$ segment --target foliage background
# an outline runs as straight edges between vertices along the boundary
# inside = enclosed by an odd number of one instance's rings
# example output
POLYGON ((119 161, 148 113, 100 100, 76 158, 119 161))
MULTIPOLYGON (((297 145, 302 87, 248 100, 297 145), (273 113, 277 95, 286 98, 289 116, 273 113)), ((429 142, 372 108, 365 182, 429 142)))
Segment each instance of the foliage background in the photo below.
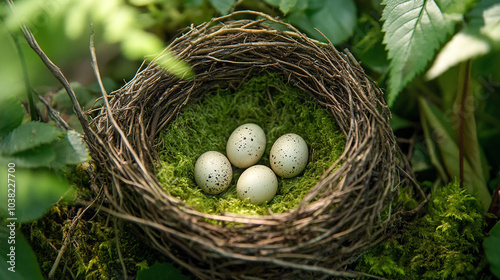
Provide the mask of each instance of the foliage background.
MULTIPOLYGON (((499 181, 500 154, 497 150, 500 137, 500 120, 498 110, 500 106, 500 2, 493 0, 286 0, 110 0, 105 1, 91 0, 80 1, 72 0, 20 0, 15 2, 17 12, 13 14, 6 3, 0 4, 0 82, 1 86, 0 103, 7 104, 8 97, 15 97, 22 102, 25 109, 24 123, 29 122, 26 81, 47 100, 75 130, 80 131, 68 98, 58 83, 23 39, 18 29, 19 22, 27 23, 44 51, 63 72, 76 90, 80 102, 86 109, 90 108, 99 94, 91 65, 88 45, 92 24, 95 35, 97 57, 107 90, 111 91, 118 88, 133 77, 145 58, 150 59, 159 52, 187 26, 199 24, 215 16, 226 14, 231 11, 249 9, 265 12, 285 19, 315 39, 332 42, 339 50, 348 49, 361 63, 368 75, 384 89, 393 115, 391 124, 403 149, 412 163, 419 182, 426 182, 428 193, 457 178, 463 178, 464 187, 478 198, 484 209, 488 208, 492 193, 499 181), (463 158, 463 171, 458 165, 463 158)), ((46 167, 45 171, 57 174, 46 178, 48 186, 70 173, 75 164, 69 164, 69 169, 46 167)), ((189 74, 189 69, 168 56, 164 66, 181 75, 189 74)), ((45 109, 37 103, 43 121, 48 119, 45 109)), ((60 193, 68 188, 68 183, 63 183, 60 193)), ((5 145, 0 155, 6 157, 5 145)))

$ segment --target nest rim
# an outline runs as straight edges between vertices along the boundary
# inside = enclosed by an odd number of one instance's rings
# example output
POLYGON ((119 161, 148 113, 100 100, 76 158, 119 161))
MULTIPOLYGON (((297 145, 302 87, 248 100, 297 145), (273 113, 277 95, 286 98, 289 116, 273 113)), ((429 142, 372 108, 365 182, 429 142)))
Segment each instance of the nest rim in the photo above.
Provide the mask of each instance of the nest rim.
POLYGON ((291 278, 310 273, 325 276, 357 276, 344 268, 362 252, 380 241, 405 211, 390 208, 401 184, 410 184, 417 188, 409 165, 400 151, 389 123, 390 112, 383 99, 383 92, 365 73, 348 51, 340 53, 332 45, 310 39, 292 26, 260 12, 243 11, 233 13, 193 27, 173 41, 167 49, 192 65, 196 72, 194 79, 180 79, 164 72, 153 62, 137 72, 136 76, 122 88, 112 93, 90 125, 91 135, 85 135, 92 157, 100 170, 93 175, 93 187, 96 194, 103 193, 109 204, 108 212, 122 219, 135 222, 142 230, 142 235, 157 249, 202 279, 283 276, 291 278), (262 216, 248 216, 230 213, 218 215, 203 213, 168 195, 156 179, 154 171, 157 156, 153 142, 158 133, 173 120, 187 102, 207 92, 207 88, 220 86, 237 87, 245 77, 271 67, 282 72, 289 80, 331 111, 346 139, 345 152, 325 173, 297 207, 286 212, 262 216), (253 20, 231 18, 249 14, 261 18, 253 20), (247 262, 262 264, 260 269, 246 265, 247 262), (271 27, 268 22, 281 25, 285 31, 271 27), (195 92, 200 84, 207 85, 202 91, 195 92), (218 221, 222 226, 207 222, 206 219, 218 221), (388 211, 387 218, 379 218, 384 211, 388 211), (364 204, 361 209, 348 204, 364 204), (187 252, 187 256, 178 256, 178 252, 187 252), (357 167, 362 167, 363 173, 356 172, 357 167), (235 228, 225 224, 239 224, 235 228), (271 269, 271 275, 263 269, 271 269), (273 57, 278 52, 282 57, 273 57))

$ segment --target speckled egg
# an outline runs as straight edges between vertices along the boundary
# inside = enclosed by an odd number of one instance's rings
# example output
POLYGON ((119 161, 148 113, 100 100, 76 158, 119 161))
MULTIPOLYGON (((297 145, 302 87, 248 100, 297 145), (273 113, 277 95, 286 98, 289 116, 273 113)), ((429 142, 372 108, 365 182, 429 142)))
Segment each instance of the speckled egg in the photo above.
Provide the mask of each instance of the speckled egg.
POLYGON ((262 128, 256 124, 252 123, 248 123, 240 126, 234 130, 227 141, 226 150, 227 155, 231 163, 235 166, 241 168, 246 168, 255 164, 258 162, 264 153, 266 145, 266 137, 262 128))
POLYGON ((278 182, 277 178, 275 174, 269 167, 262 165, 255 165, 245 170, 240 176, 237 182, 237 193, 239 198, 243 200, 248 199, 249 203, 258 204, 268 202, 274 197, 277 191, 278 187, 278 182))
POLYGON ((208 151, 201 155, 196 161, 194 171, 195 180, 198 186, 205 192, 209 194, 219 194, 228 188, 232 180, 232 167, 230 162, 222 153, 215 151, 208 151))
POLYGON ((285 178, 291 178, 301 173, 306 167, 308 160, 308 148, 306 142, 301 136, 293 133, 289 133, 278 138, 273 145, 270 151, 270 165, 273 171, 279 176, 285 178))

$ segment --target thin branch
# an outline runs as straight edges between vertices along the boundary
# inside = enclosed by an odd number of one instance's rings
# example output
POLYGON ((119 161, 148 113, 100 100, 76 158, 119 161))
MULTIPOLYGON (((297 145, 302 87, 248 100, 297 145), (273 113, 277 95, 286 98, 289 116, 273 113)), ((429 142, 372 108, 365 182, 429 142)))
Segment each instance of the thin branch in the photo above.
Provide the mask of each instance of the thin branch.
POLYGON ((124 278, 122 279, 127 279, 127 269, 123 259, 120 247, 119 237, 119 233, 117 225, 118 221, 118 220, 115 216, 114 223, 115 241, 119 259, 123 270, 123 274, 124 278))
MULTIPOLYGON (((64 243, 59 251, 55 261, 49 273, 48 277, 49 279, 53 279, 57 268, 60 262, 61 258, 66 250, 67 247, 69 243, 69 241, 73 231, 82 215, 85 211, 84 211, 80 208, 77 213, 77 214, 73 219, 69 229, 68 230, 64 239, 64 243)), ((85 210, 89 208, 88 206, 85 210)))
MULTIPOLYGON (((46 66, 58 80, 62 85, 65 89, 69 96, 73 105, 75 112, 84 130, 87 135, 91 135, 89 128, 89 124, 87 119, 77 99, 74 91, 70 85, 68 81, 58 66, 55 65, 47 56, 40 47, 37 42, 33 34, 29 28, 25 24, 21 24, 20 28, 27 42, 30 46, 41 59, 46 66)), ((16 13, 14 5, 12 0, 5 0, 13 12, 16 13)))
POLYGON ((99 196, 99 193, 82 211, 81 207, 78 211, 77 214, 73 219, 69 229, 64 238, 64 240, 63 245, 59 251, 55 261, 49 273, 48 277, 49 279, 53 279, 55 272, 68 245, 70 240, 72 233, 78 222, 86 211, 98 200, 99 196))
POLYGON ((93 28, 91 32, 90 49, 92 61, 92 66, 98 82, 101 92, 106 110, 109 120, 120 135, 121 138, 137 164, 140 168, 144 175, 149 177, 149 171, 144 165, 139 157, 132 147, 127 139, 126 135, 116 122, 112 114, 107 94, 102 82, 96 56, 94 44, 94 35, 93 28))
POLYGON ((31 90, 36 94, 38 98, 46 107, 49 113, 50 118, 56 122, 62 129, 66 130, 70 130, 71 128, 60 116, 59 112, 53 109, 47 101, 34 89, 31 90))

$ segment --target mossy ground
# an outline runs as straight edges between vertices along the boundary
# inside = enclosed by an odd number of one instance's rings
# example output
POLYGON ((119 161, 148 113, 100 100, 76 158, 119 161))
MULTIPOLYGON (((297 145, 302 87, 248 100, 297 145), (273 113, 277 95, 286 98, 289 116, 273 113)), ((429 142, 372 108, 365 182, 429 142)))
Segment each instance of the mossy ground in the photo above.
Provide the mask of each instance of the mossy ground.
POLYGON ((315 185, 325 170, 329 168, 342 153, 345 146, 345 137, 338 128, 332 113, 323 107, 302 91, 287 84, 279 74, 267 73, 250 79, 235 91, 220 89, 205 95, 202 99, 189 103, 169 126, 161 133, 159 151, 161 161, 157 176, 169 194, 182 200, 187 204, 202 212, 216 214, 228 212, 249 215, 267 215, 269 209, 275 213, 281 213, 296 207, 311 187, 315 185), (266 150, 263 157, 257 164, 269 165, 269 152, 274 141, 283 134, 295 133, 303 137, 308 145, 310 153, 310 160, 304 172, 296 177, 288 179, 279 179, 278 194, 266 205, 254 205, 239 199, 236 193, 236 182, 243 169, 234 169, 233 182, 226 191, 218 195, 207 195, 198 188, 194 180, 194 166, 198 157, 206 151, 217 151, 225 154, 227 140, 234 129, 245 123, 256 123, 264 129, 267 139, 266 150))
MULTIPOLYGON (((119 279, 124 279, 124 274, 117 247, 118 243, 123 262, 127 270, 127 279, 134 279, 138 271, 150 267, 156 262, 169 262, 168 258, 153 249, 139 239, 130 224, 118 221, 103 212, 96 212, 94 208, 90 208, 74 226, 69 243, 54 275, 54 279, 104 280, 119 279)), ((28 223, 23 223, 20 228, 36 255, 42 274, 47 278, 59 252, 64 243, 64 239, 72 224, 74 218, 77 214, 79 209, 84 209, 85 205, 73 205, 63 201, 50 208, 42 218, 28 223)), ((85 171, 76 168, 65 175, 69 181, 75 185, 79 197, 89 200, 94 195, 89 192, 89 178, 85 171)), ((172 268, 180 273, 180 267, 176 264, 172 268)))
MULTIPOLYGON (((485 275, 481 276, 486 266, 482 245, 485 222, 482 208, 478 200, 459 187, 458 180, 443 186, 433 192, 427 207, 425 216, 411 222, 403 229, 402 234, 394 239, 384 242, 365 253, 357 262, 355 266, 356 270, 390 279, 489 279, 485 275)), ((402 194, 399 199, 404 203, 414 205, 413 199, 402 194)))

